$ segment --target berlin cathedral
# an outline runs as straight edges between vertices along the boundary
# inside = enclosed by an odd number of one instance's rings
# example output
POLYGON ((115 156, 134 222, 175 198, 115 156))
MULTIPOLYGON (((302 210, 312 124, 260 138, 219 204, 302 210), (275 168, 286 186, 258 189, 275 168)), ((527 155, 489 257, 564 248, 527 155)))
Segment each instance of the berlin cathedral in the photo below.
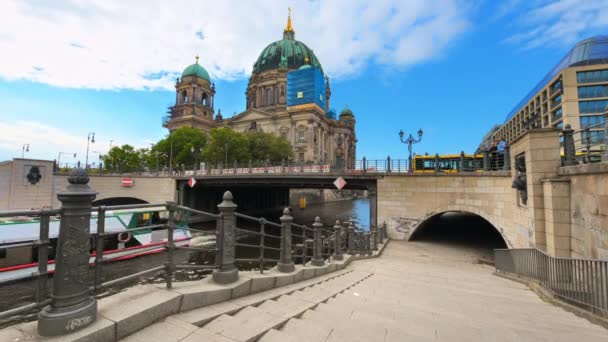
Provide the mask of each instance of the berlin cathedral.
POLYGON ((329 78, 325 76, 321 63, 310 48, 303 43, 295 39, 295 32, 289 15, 282 39, 269 44, 260 54, 253 66, 253 70, 246 90, 246 110, 229 118, 223 118, 220 110, 215 114, 214 101, 216 91, 215 86, 206 70, 198 61, 184 69, 181 78, 176 79, 176 104, 169 108, 169 115, 165 118, 163 126, 171 131, 184 126, 198 128, 206 132, 216 127, 227 127, 240 132, 271 132, 284 138, 290 142, 297 162, 304 163, 324 163, 350 167, 354 166, 356 154, 355 118, 352 111, 346 107, 337 118, 334 110, 330 109, 331 92, 329 78))

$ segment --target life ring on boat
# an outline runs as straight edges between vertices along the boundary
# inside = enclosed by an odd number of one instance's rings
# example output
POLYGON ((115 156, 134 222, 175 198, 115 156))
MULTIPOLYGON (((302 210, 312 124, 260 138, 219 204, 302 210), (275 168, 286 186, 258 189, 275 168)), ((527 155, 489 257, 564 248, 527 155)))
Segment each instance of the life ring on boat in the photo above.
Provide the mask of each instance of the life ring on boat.
POLYGON ((118 234, 117 237, 118 242, 125 243, 130 241, 132 237, 130 232, 122 232, 118 234))

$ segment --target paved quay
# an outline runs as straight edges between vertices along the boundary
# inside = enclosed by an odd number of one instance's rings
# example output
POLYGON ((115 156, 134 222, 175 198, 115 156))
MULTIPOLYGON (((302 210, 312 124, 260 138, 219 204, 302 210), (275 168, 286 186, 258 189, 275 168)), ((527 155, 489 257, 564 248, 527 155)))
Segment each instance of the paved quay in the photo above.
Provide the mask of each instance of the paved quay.
POLYGON ((391 241, 380 258, 354 262, 347 269, 350 273, 260 302, 205 319, 214 308, 205 308, 175 315, 127 337, 123 341, 259 341, 271 342, 308 341, 608 341, 608 331, 601 327, 549 303, 543 301, 523 284, 494 276, 492 266, 478 263, 479 251, 443 244, 391 241))

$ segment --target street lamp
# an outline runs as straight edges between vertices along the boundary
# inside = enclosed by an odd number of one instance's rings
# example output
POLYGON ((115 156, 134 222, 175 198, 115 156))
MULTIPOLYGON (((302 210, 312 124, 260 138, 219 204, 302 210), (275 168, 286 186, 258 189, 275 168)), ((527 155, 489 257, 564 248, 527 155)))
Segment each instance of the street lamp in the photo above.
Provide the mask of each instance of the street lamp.
POLYGON ((69 153, 63 152, 59 152, 57 160, 57 167, 60 167, 60 159, 62 155, 73 155, 73 158, 76 158, 77 154, 75 153, 69 153))
POLYGON ((87 137, 87 148, 85 162, 85 169, 88 169, 88 161, 89 147, 89 143, 95 143, 95 139, 94 141, 95 136, 95 132, 89 132, 88 136, 87 137))
POLYGON ((24 154, 25 152, 29 152, 29 146, 31 145, 27 144, 23 144, 22 149, 22 156, 20 157, 24 158, 24 154))
POLYGON ((409 172, 413 172, 412 159, 412 145, 417 143, 420 142, 422 137, 423 133, 422 129, 419 129, 417 133, 418 137, 417 139, 412 136, 410 133, 408 139, 404 139, 404 132, 400 129, 399 135, 401 142, 408 145, 409 159, 408 158, 409 163, 409 167, 408 168, 409 172))

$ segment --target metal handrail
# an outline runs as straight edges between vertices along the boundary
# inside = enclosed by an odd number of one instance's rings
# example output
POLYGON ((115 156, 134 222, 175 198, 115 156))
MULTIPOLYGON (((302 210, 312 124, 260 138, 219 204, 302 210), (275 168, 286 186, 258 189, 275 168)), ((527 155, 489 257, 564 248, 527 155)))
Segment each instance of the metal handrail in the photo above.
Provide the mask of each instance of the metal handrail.
POLYGON ((519 249, 495 249, 495 256, 496 271, 500 273, 508 273, 533 279, 555 296, 563 300, 586 309, 597 314, 608 316, 608 260, 578 259, 551 256, 542 251, 535 248, 521 248, 519 249))

